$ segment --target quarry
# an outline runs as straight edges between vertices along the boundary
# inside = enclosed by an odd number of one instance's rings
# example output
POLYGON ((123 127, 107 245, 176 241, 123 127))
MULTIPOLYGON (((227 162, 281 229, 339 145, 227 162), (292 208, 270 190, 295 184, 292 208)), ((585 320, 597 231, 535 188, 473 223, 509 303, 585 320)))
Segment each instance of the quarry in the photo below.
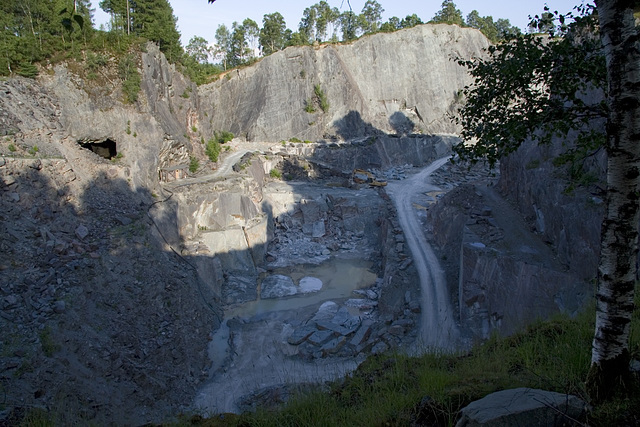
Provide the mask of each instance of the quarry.
MULTIPOLYGON (((460 142, 449 116, 460 102, 457 94, 471 79, 452 58, 480 57, 489 42, 478 30, 427 24, 393 33, 369 35, 351 44, 291 47, 199 87, 192 83, 150 42, 140 55, 141 97, 135 105, 122 104, 118 85, 96 88, 69 64, 50 66, 38 79, 12 78, 0 82, 0 333, 2 357, 0 389, 12 407, 68 405, 68 412, 102 424, 156 424, 184 410, 208 414, 237 413, 284 403, 291 393, 345 376, 372 354, 461 351, 496 334, 510 335, 534 321, 560 313, 577 314, 593 294, 604 200, 585 188, 570 193, 550 160, 559 147, 526 145, 493 168, 451 162, 452 146, 460 142), (220 129, 231 131, 236 137, 223 145, 218 162, 208 162, 203 141, 220 129), (304 104, 317 84, 325 90, 330 108, 306 113, 304 104), (201 169, 189 171, 190 158, 200 159, 201 169)), ((588 166, 601 179, 604 168, 602 155, 588 166)))

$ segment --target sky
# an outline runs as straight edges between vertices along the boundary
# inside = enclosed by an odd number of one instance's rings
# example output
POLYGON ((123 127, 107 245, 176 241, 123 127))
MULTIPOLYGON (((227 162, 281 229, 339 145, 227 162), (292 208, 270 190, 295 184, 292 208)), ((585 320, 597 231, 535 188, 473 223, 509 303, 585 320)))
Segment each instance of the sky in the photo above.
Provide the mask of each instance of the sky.
MULTIPOLYGON (((169 0, 175 15, 178 19, 178 27, 184 47, 193 36, 203 37, 210 42, 215 41, 215 32, 219 25, 225 24, 229 29, 234 21, 241 23, 245 18, 252 18, 261 28, 263 15, 278 12, 283 15, 288 28, 296 31, 305 9, 321 0, 291 1, 237 0, 217 0, 212 4, 208 4, 207 0, 169 0)), ((491 16, 496 20, 502 18, 509 19, 511 23, 524 31, 529 23, 529 17, 543 12, 546 4, 552 9, 564 13, 571 11, 575 5, 581 4, 582 0, 457 0, 453 1, 465 18, 474 8, 482 16, 491 16)), ((441 9, 442 0, 424 0, 420 1, 402 0, 377 0, 384 10, 383 22, 394 16, 401 19, 415 13, 426 23, 441 9)), ((108 22, 109 17, 98 6, 98 0, 91 0, 95 11, 96 26, 108 22)), ((326 0, 331 7, 337 7, 341 12, 350 10, 347 0, 326 0)), ((353 11, 359 14, 367 0, 349 0, 353 11)))

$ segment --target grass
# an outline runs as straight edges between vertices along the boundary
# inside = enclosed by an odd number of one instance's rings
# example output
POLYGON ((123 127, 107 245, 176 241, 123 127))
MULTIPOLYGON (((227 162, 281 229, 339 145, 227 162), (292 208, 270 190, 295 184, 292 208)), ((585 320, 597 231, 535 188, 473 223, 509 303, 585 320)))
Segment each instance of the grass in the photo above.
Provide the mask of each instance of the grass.
MULTIPOLYGON (((234 417, 205 419, 197 417, 189 421, 203 426, 354 426, 455 425, 460 408, 495 391, 519 387, 529 387, 577 395, 586 400, 584 383, 590 364, 595 312, 593 306, 573 319, 566 316, 557 316, 549 321, 536 323, 517 335, 505 338, 495 336, 482 345, 477 345, 469 353, 454 355, 427 355, 420 357, 392 354, 372 356, 346 379, 332 383, 329 392, 318 391, 299 396, 278 411, 260 410, 234 417)), ((585 421, 590 425, 628 425, 640 421, 640 392, 630 392, 631 397, 621 398, 593 408, 585 421)), ((631 350, 633 359, 640 358, 640 311, 636 311, 632 326, 631 350)), ((635 300, 640 303, 640 294, 635 300)))

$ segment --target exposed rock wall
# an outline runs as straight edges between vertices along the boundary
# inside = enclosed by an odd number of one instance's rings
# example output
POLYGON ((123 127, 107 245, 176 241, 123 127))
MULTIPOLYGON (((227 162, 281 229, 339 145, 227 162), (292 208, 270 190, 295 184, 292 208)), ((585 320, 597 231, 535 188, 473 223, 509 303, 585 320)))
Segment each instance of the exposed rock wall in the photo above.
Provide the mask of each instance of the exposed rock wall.
POLYGON ((545 318, 557 312, 574 314, 585 305, 593 291, 583 271, 572 271, 556 253, 555 245, 549 244, 544 234, 536 232, 532 222, 525 220, 515 206, 503 199, 493 186, 492 181, 486 179, 458 187, 441 198, 429 212, 429 223, 433 233, 433 239, 444 262, 447 279, 452 295, 456 295, 463 335, 472 340, 485 339, 494 331, 504 334, 512 334, 533 321, 545 318))
MULTIPOLYGON (((137 105, 122 105, 118 84, 104 88, 99 97, 93 96, 96 83, 81 79, 72 65, 55 67, 36 81, 18 78, 0 82, 0 155, 0 310, 0 340, 6 355, 0 361, 0 377, 6 391, 2 419, 12 407, 48 407, 57 424, 141 424, 166 419, 189 403, 208 368, 207 339, 219 316, 213 297, 194 270, 170 250, 148 216, 147 212, 175 248, 182 239, 177 230, 176 209, 170 202, 151 204, 166 197, 157 184, 163 148, 174 161, 188 159, 185 116, 164 117, 149 110, 151 102, 142 91, 137 105), (101 141, 107 139, 115 142, 120 157, 111 162, 79 146, 79 142, 101 141)), ((221 280, 215 264, 204 262, 208 257, 191 256, 192 265, 205 264, 214 280, 221 280)), ((163 70, 164 63, 151 64, 163 70)))
POLYGON ((522 215, 536 232, 553 247, 560 262, 573 273, 584 280, 592 280, 596 277, 600 248, 600 233, 604 210, 604 189, 606 189, 606 154, 602 151, 584 162, 584 170, 572 182, 567 167, 558 167, 553 165, 553 160, 565 149, 559 140, 552 146, 539 146, 530 142, 525 143, 516 152, 501 161, 499 189, 508 198, 513 201, 522 215))
POLYGON ((253 66, 238 70, 232 70, 219 80, 199 89, 200 125, 210 133, 214 130, 229 130, 250 140, 279 141, 294 137, 311 140, 335 137, 345 139, 374 133, 378 131, 403 134, 419 131, 423 133, 453 133, 457 130, 446 115, 457 104, 458 91, 471 81, 465 70, 455 62, 458 57, 466 59, 482 55, 482 49, 488 47, 488 41, 479 31, 447 25, 422 25, 390 34, 375 34, 346 45, 337 44, 314 47, 292 47, 268 56, 253 66), (329 108, 323 112, 313 92, 317 84, 327 97, 329 108), (314 106, 314 113, 305 112, 305 106, 309 102, 314 106))

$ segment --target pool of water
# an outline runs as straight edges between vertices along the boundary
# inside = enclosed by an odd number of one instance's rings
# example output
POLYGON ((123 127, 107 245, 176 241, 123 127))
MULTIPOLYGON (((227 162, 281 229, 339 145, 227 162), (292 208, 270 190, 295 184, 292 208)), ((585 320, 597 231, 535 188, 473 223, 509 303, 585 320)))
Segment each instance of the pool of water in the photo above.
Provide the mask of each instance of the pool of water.
POLYGON ((330 300, 354 297, 353 290, 364 288, 374 285, 378 275, 371 271, 372 262, 358 259, 332 259, 320 265, 300 265, 292 267, 276 269, 266 274, 278 274, 291 277, 297 286, 303 277, 313 277, 321 280, 323 284, 321 291, 305 294, 298 294, 288 297, 276 299, 260 299, 233 306, 225 310, 225 318, 242 317, 250 317, 268 312, 277 311, 293 310, 330 300))

